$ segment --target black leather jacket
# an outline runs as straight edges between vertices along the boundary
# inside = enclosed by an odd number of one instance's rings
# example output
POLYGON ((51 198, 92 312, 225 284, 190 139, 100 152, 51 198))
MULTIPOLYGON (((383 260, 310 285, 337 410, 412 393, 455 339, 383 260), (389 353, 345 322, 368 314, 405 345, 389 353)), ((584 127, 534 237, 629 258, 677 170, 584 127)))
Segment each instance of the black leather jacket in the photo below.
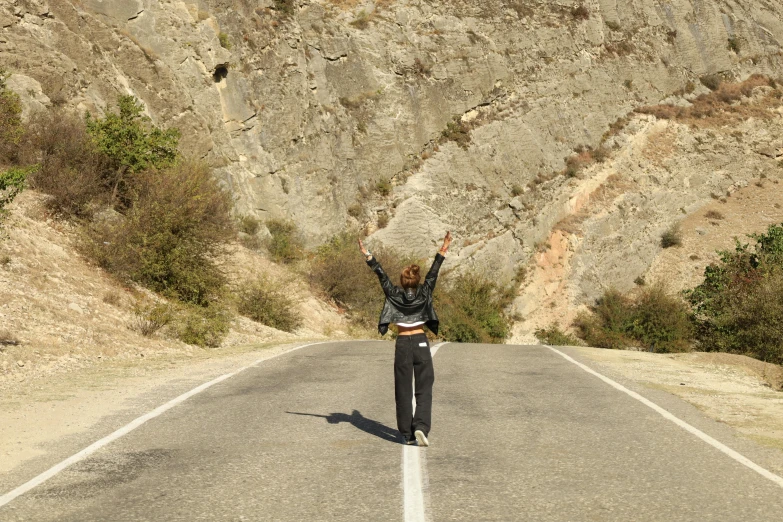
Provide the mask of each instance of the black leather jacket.
POLYGON ((434 334, 438 334, 439 321, 433 306, 433 293, 436 283, 440 267, 445 258, 439 252, 435 257, 430 269, 425 278, 424 282, 415 289, 404 289, 394 285, 389 279, 379 263, 374 257, 366 262, 378 276, 381 285, 384 291, 386 298, 379 320, 378 331, 382 336, 387 332, 389 323, 404 322, 408 323, 424 321, 426 325, 434 334))

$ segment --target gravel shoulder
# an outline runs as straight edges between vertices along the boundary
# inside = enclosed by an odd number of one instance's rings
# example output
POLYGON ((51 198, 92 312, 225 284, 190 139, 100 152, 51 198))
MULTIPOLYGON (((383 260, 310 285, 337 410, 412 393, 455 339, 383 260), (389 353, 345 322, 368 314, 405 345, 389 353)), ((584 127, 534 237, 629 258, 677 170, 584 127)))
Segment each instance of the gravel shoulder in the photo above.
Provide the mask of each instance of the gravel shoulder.
POLYGON ((735 428, 743 436, 765 446, 783 450, 783 367, 763 362, 742 355, 697 352, 678 354, 663 354, 579 347, 573 347, 578 353, 595 364, 596 369, 601 368, 639 384, 671 393, 692 404, 711 418, 735 428))
POLYGON ((107 419, 116 426, 103 428, 112 430, 204 382, 246 366, 259 360, 271 358, 308 342, 302 339, 293 344, 273 343, 239 346, 218 351, 195 349, 186 353, 162 353, 140 360, 115 360, 43 379, 37 379, 22 383, 0 395, 0 476, 17 470, 23 465, 54 450, 58 442, 86 433, 107 419))

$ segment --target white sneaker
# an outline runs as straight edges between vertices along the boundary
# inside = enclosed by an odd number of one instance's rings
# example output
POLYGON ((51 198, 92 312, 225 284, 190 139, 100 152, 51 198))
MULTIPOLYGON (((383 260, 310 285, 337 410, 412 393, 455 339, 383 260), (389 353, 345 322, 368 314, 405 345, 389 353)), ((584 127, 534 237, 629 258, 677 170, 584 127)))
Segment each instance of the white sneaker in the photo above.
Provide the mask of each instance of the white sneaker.
POLYGON ((419 446, 426 447, 430 446, 427 438, 425 434, 420 430, 416 430, 414 434, 419 446))

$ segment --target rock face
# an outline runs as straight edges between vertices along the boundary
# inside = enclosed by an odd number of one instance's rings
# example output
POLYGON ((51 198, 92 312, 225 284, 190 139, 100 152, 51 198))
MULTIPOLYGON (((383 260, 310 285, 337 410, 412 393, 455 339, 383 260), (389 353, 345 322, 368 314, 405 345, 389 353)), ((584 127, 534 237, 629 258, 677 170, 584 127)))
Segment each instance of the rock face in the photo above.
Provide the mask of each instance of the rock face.
MULTIPOLYGON (((570 6, 524 0, 447 1, 339 0, 126 0, 10 0, 0 5, 0 66, 41 86, 30 88, 30 105, 64 105, 100 114, 121 94, 133 94, 143 101, 154 122, 182 129, 184 151, 210 162, 235 196, 239 214, 294 219, 312 245, 348 227, 365 227, 375 242, 428 257, 448 228, 458 237, 453 248, 458 265, 489 271, 500 281, 508 281, 558 223, 573 210, 574 181, 562 176, 547 182, 577 146, 597 147, 611 124, 639 106, 655 104, 687 91, 708 92, 699 80, 714 75, 739 79, 758 72, 780 77, 783 67, 783 2, 596 0, 570 6), (381 215, 390 217, 387 227, 375 229, 381 215)), ((707 187, 726 185, 726 175, 703 172, 679 188, 683 196, 665 206, 695 206, 709 194, 707 187)), ((656 244, 637 244, 619 239, 615 249, 630 248, 649 267, 656 244)), ((668 219, 637 214, 640 225, 660 229, 668 219)), ((632 175, 655 185, 644 164, 632 167, 632 175)), ((612 238, 614 222, 607 223, 599 236, 612 238)), ((583 267, 595 261, 579 257, 575 266, 583 267)))

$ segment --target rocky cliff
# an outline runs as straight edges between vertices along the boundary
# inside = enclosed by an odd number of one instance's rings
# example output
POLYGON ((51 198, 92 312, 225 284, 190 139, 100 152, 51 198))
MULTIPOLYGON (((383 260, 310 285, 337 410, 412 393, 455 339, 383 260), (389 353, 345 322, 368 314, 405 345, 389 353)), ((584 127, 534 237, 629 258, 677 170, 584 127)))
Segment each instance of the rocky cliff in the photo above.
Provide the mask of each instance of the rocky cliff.
POLYGON ((615 124, 636 108, 666 101, 685 106, 718 78, 737 81, 755 73, 783 76, 783 1, 744 2, 716 0, 593 0, 578 4, 527 0, 442 1, 274 0, 6 0, 0 7, 0 65, 14 74, 8 84, 21 94, 29 110, 58 104, 98 113, 111 107, 118 94, 136 94, 157 124, 182 128, 184 151, 210 162, 235 196, 238 214, 294 219, 312 246, 347 227, 364 227, 375 242, 429 256, 447 228, 455 232, 454 257, 458 266, 474 266, 505 282, 555 240, 571 255, 561 267, 529 282, 515 308, 524 315, 535 314, 541 296, 566 285, 569 306, 586 302, 609 284, 630 287, 634 278, 647 271, 659 253, 660 231, 720 195, 772 167, 781 145, 774 122, 746 121, 745 133, 754 139, 729 146, 702 130, 699 144, 688 126, 664 123, 651 116, 636 116, 615 124), (574 150, 608 151, 609 162, 562 176, 574 150), (579 229, 552 234, 555 226, 587 207, 596 212, 579 229), (668 143, 681 154, 655 153, 661 143, 668 143), (602 188, 604 198, 588 197, 602 188), (774 151, 761 158, 756 150, 774 151))

